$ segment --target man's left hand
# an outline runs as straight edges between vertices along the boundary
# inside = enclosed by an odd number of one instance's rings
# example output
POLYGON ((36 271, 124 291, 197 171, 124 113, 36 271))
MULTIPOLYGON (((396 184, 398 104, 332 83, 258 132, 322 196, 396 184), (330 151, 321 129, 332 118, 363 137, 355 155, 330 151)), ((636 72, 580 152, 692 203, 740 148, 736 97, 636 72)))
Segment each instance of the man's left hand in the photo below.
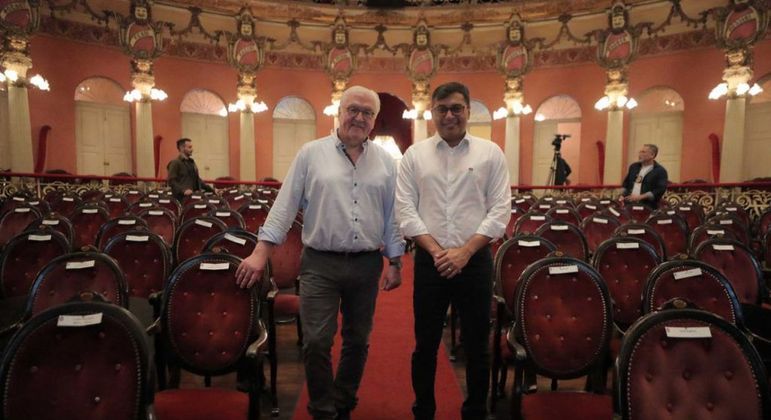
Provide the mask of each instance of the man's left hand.
POLYGON ((626 197, 627 201, 636 202, 638 202, 645 199, 647 197, 644 195, 636 194, 632 194, 626 197))
POLYGON ((381 289, 385 291, 389 291, 398 288, 401 284, 401 270, 394 265, 388 267, 385 274, 382 279, 381 284, 381 289))
POLYGON ((450 248, 443 250, 435 260, 435 266, 442 277, 451 278, 459 274, 468 262, 472 255, 464 246, 459 248, 450 248))

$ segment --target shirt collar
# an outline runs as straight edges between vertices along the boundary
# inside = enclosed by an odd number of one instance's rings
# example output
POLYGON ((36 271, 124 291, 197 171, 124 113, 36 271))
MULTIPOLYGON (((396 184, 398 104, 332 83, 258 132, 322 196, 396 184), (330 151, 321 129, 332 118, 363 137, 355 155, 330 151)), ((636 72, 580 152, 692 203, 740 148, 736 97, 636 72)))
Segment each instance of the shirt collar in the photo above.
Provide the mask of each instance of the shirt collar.
MULTIPOLYGON (((345 145, 344 144, 337 134, 337 130, 334 130, 331 136, 334 141, 336 149, 341 150, 341 151, 345 149, 345 145)), ((365 149, 367 148, 369 143, 370 143, 369 139, 365 139, 365 140, 362 144, 363 148, 365 149)))
MULTIPOLYGON (((450 148, 447 142, 437 133, 433 138, 434 144, 437 148, 442 147, 446 148, 450 148)), ((456 147, 468 146, 470 142, 470 137, 467 131, 463 138, 456 147)))

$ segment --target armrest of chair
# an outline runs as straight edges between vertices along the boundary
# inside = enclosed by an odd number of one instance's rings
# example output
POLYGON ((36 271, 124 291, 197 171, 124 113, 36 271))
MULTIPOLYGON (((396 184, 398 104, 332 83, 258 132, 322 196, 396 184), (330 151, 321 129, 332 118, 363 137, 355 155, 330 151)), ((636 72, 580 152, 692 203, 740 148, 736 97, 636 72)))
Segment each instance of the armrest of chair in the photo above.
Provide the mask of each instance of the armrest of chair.
POLYGON ((147 335, 154 335, 158 334, 163 331, 162 330, 162 326, 161 319, 157 318, 151 325, 147 327, 145 331, 147 335))
POLYGON ((258 319, 258 325, 260 332, 257 338, 254 342, 250 344, 246 351, 246 357, 254 359, 259 355, 261 349, 265 344, 267 342, 268 336, 267 330, 262 320, 258 319))
POLYGON ((279 292, 279 290, 273 278, 271 276, 270 281, 270 288, 266 294, 266 300, 272 303, 279 292))
POLYGON ((514 331, 516 326, 517 325, 513 323, 506 336, 508 344, 515 358, 515 363, 520 364, 524 363, 527 359, 527 353, 525 349, 521 344, 516 341, 514 331))

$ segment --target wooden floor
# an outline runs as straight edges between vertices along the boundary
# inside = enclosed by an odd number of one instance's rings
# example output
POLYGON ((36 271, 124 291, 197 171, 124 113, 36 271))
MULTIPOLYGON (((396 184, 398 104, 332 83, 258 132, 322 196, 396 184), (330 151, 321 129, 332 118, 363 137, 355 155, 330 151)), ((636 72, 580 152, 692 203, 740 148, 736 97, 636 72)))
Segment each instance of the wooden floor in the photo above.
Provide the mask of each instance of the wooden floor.
MULTIPOLYGON (((277 419, 291 419, 294 413, 296 404, 301 391, 305 385, 304 372, 300 347, 296 345, 297 337, 294 322, 278 325, 277 345, 279 352, 279 366, 278 393, 280 413, 277 419)), ((458 382, 465 394, 465 367, 462 350, 458 349, 457 354, 457 360, 453 364, 458 382)), ((495 415, 490 414, 489 419, 509 419, 509 402, 507 398, 498 401, 495 415)), ((235 375, 228 375, 218 378, 212 378, 212 387, 235 388, 235 375)), ((203 379, 187 373, 183 372, 182 379, 182 387, 203 387, 203 379)), ((269 391, 266 387, 262 400, 262 417, 268 419, 271 415, 271 408, 269 391)), ((561 389, 582 389, 584 383, 583 380, 561 382, 561 389)), ((450 353, 450 329, 448 325, 444 332, 444 344, 449 355, 450 353)), ((546 381, 539 379, 539 388, 547 389, 550 384, 546 381)), ((511 376, 511 371, 509 377, 509 383, 506 390, 506 398, 510 392, 511 376)), ((269 377, 269 370, 267 362, 265 368, 266 377, 269 377)), ((410 388, 406 387, 404 392, 411 392, 410 388)), ((356 418, 354 410, 352 418, 356 418)))

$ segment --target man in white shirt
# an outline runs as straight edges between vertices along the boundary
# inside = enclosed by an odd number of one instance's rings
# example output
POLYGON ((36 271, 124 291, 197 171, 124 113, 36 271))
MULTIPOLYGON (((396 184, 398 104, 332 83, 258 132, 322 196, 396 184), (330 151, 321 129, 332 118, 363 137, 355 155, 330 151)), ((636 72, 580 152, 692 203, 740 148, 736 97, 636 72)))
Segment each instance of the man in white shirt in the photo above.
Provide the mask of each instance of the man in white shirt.
POLYGON ((639 161, 630 165, 628 173, 623 182, 623 188, 622 195, 618 198, 622 202, 643 204, 653 209, 657 208, 659 202, 666 191, 668 183, 668 175, 666 169, 655 161, 658 151, 658 147, 653 144, 644 144, 638 154, 639 161))
POLYGON ((353 86, 344 92, 340 101, 340 126, 334 134, 305 144, 295 158, 266 220, 259 232, 259 241, 253 252, 239 267, 236 274, 240 287, 251 287, 261 278, 274 247, 284 241, 299 209, 303 207, 302 253, 300 275, 300 312, 303 334, 303 352, 309 399, 308 410, 314 419, 348 419, 357 401, 356 394, 360 383, 368 353, 368 341, 372 326, 379 279, 383 268, 383 255, 390 260, 381 287, 388 291, 401 285, 401 256, 404 251, 404 241, 399 233, 394 211, 394 193, 396 178, 396 165, 386 150, 367 140, 380 108, 378 93, 360 86, 353 86), (342 351, 336 374, 332 372, 331 349, 336 330, 338 313, 342 314, 342 351))
POLYGON ((437 129, 437 135, 409 147, 401 163, 396 187, 396 203, 400 228, 405 236, 417 243, 414 273, 415 280, 413 302, 414 307, 416 347, 412 356, 412 383, 416 398, 412 409, 416 419, 433 419, 436 409, 434 394, 437 350, 441 340, 444 319, 450 303, 459 311, 464 349, 467 361, 466 374, 468 394, 461 411, 463 419, 482 419, 486 418, 489 375, 489 329, 493 266, 489 243, 503 235, 510 216, 511 195, 508 172, 504 154, 495 143, 469 135, 466 127, 470 112, 470 100, 467 86, 453 82, 439 86, 432 94, 432 116, 437 129))

